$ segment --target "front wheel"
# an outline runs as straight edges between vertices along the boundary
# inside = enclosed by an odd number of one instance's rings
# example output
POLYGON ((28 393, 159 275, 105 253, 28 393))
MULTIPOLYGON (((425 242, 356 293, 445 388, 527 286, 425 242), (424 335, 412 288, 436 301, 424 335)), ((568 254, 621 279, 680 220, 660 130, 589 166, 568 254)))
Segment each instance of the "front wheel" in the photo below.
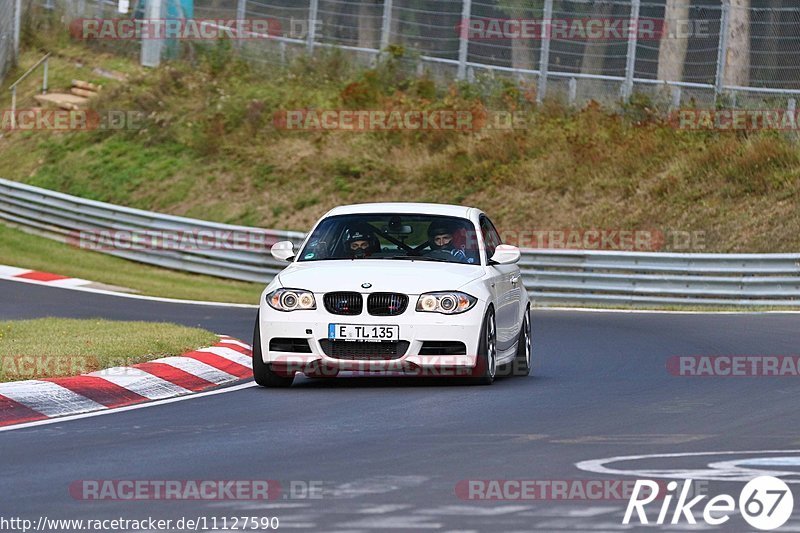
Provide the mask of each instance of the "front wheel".
POLYGON ((479 385, 491 385, 495 378, 497 370, 496 333, 496 325, 494 312, 491 307, 485 316, 481 330, 478 348, 477 362, 473 376, 472 383, 479 385))
POLYGON ((522 328, 519 335, 517 353, 512 363, 512 375, 521 377, 528 376, 531 370, 532 343, 531 339, 530 308, 529 306, 524 313, 522 328))
POLYGON ((294 375, 282 375, 275 372, 271 369, 269 364, 264 363, 261 344, 260 327, 260 316, 257 315, 254 331, 252 348, 254 381, 262 387, 283 388, 291 386, 294 379, 294 375))

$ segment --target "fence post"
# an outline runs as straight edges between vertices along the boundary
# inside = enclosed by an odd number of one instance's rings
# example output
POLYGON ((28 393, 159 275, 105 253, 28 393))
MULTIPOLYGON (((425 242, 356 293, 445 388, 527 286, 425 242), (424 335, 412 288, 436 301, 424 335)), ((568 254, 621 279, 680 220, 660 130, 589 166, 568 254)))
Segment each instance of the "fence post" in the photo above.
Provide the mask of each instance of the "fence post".
MULTIPOLYGON (((247 0, 238 0, 235 25, 237 38, 236 43, 237 48, 242 49, 246 38, 241 32, 247 27, 244 23, 246 19, 247 0)), ((268 29, 268 33, 270 33, 268 29)))
POLYGON ((45 59, 43 69, 42 94, 47 94, 49 87, 49 57, 45 59))
MULTIPOLYGON (((157 67, 160 65, 163 46, 163 40, 159 39, 142 39, 141 52, 141 65, 148 67, 157 67)), ((162 4, 162 0, 146 0, 145 19, 158 20, 163 18, 162 4)))
POLYGON ((719 36, 719 41, 716 70, 715 87, 715 104, 717 99, 723 91, 725 74, 727 50, 728 46, 729 23, 730 9, 730 0, 722 0, 719 36))
POLYGON ((381 52, 385 50, 390 45, 391 39, 391 27, 393 12, 393 0, 384 0, 384 5, 382 21, 382 28, 380 45, 379 47, 381 52))
POLYGON ((552 20, 553 0, 545 0, 544 4, 541 31, 541 37, 542 41, 540 53, 539 70, 539 76, 537 90, 537 103, 541 104, 546 94, 549 63, 550 39, 552 20))
POLYGON ((313 54, 316 35, 316 28, 318 13, 318 0, 310 0, 309 10, 307 44, 307 50, 309 54, 313 54))
POLYGON ((21 0, 16 0, 15 4, 14 13, 13 40, 13 63, 16 64, 19 58, 21 23, 21 0))
POLYGON ((460 80, 464 80, 466 76, 466 65, 468 56, 469 38, 469 23, 471 16, 471 0, 462 0, 462 10, 461 23, 459 26, 460 31, 459 40, 459 63, 457 77, 460 80))
POLYGON ((626 68, 626 72, 623 93, 623 97, 625 102, 629 101, 633 91, 633 80, 635 72, 636 51, 637 49, 640 11, 640 0, 632 0, 629 27, 629 31, 627 47, 626 68))
POLYGON ((570 77, 568 85, 568 102, 570 106, 574 106, 577 100, 577 81, 575 77, 570 77))

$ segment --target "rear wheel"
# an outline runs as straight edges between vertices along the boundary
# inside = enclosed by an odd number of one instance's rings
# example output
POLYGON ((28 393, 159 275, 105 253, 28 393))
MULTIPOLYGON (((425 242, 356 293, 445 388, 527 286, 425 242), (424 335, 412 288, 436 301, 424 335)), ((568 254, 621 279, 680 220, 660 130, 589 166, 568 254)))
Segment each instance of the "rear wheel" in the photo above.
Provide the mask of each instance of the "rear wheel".
POLYGON ((254 331, 254 336, 252 345, 253 365, 253 374, 255 382, 262 387, 269 387, 274 388, 289 387, 292 383, 294 379, 294 375, 282 375, 275 372, 271 369, 269 364, 264 363, 261 344, 260 327, 260 316, 257 315, 254 331))
POLYGON ((481 330, 477 358, 477 362, 472 380, 472 383, 479 385, 491 385, 495 378, 497 370, 496 331, 496 325, 494 311, 490 308, 487 312, 481 330))
POLYGON ((525 312, 523 320, 522 328, 519 335, 517 353, 512 364, 512 375, 521 377, 528 376, 531 370, 531 359, 532 353, 530 315, 530 308, 528 307, 525 312))

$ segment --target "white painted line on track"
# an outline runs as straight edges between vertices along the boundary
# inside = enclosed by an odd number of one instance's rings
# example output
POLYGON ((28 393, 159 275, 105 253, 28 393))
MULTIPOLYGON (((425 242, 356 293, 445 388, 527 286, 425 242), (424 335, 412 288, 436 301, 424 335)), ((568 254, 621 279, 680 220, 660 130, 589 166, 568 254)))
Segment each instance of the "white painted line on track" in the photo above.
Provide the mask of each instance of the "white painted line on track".
POLYGON ((541 311, 578 312, 611 313, 644 314, 662 314, 695 315, 699 314, 708 315, 751 315, 774 314, 800 314, 800 310, 780 310, 758 311, 741 310, 739 311, 710 311, 688 310, 684 311, 678 310, 633 309, 596 308, 574 307, 537 307, 533 306, 530 311, 537 312, 541 311))
POLYGON ((248 388, 257 387, 257 383, 252 382, 233 386, 211 391, 192 394, 123 407, 61 417, 26 423, 10 426, 0 427, 0 432, 4 432, 66 422, 134 410, 147 408, 209 396, 212 396, 237 391, 248 388))
POLYGON ((39 282, 39 281, 13 277, 4 275, 0 275, 0 280, 4 280, 30 284, 57 289, 77 291, 115 297, 175 304, 241 308, 257 309, 259 305, 247 304, 242 304, 188 300, 157 297, 133 294, 123 293, 101 289, 97 289, 83 286, 79 287, 53 285, 52 282, 39 282))

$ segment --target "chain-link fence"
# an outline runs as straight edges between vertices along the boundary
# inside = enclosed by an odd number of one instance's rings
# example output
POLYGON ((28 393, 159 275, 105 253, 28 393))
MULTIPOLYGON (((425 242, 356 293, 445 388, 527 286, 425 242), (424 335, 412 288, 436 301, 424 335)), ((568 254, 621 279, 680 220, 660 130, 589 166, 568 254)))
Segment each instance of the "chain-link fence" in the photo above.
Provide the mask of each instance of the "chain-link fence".
MULTIPOLYGON (((768 100, 771 106, 793 107, 800 88, 800 7, 795 0, 193 0, 131 0, 130 15, 147 17, 148 6, 155 2, 168 15, 170 3, 191 4, 194 18, 217 21, 269 21, 270 32, 261 39, 242 39, 238 47, 251 61, 284 63, 296 55, 331 47, 347 50, 357 59, 372 63, 388 46, 402 47, 424 69, 443 79, 509 76, 529 82, 539 99, 555 97, 579 104, 591 99, 613 103, 639 92, 671 105, 713 105, 723 98, 725 105, 744 107, 757 106, 768 100)), ((77 16, 99 16, 103 7, 116 6, 119 0, 38 0, 44 2, 68 4, 77 16)), ((155 64, 165 48, 147 45, 151 59, 155 50, 155 64)))

